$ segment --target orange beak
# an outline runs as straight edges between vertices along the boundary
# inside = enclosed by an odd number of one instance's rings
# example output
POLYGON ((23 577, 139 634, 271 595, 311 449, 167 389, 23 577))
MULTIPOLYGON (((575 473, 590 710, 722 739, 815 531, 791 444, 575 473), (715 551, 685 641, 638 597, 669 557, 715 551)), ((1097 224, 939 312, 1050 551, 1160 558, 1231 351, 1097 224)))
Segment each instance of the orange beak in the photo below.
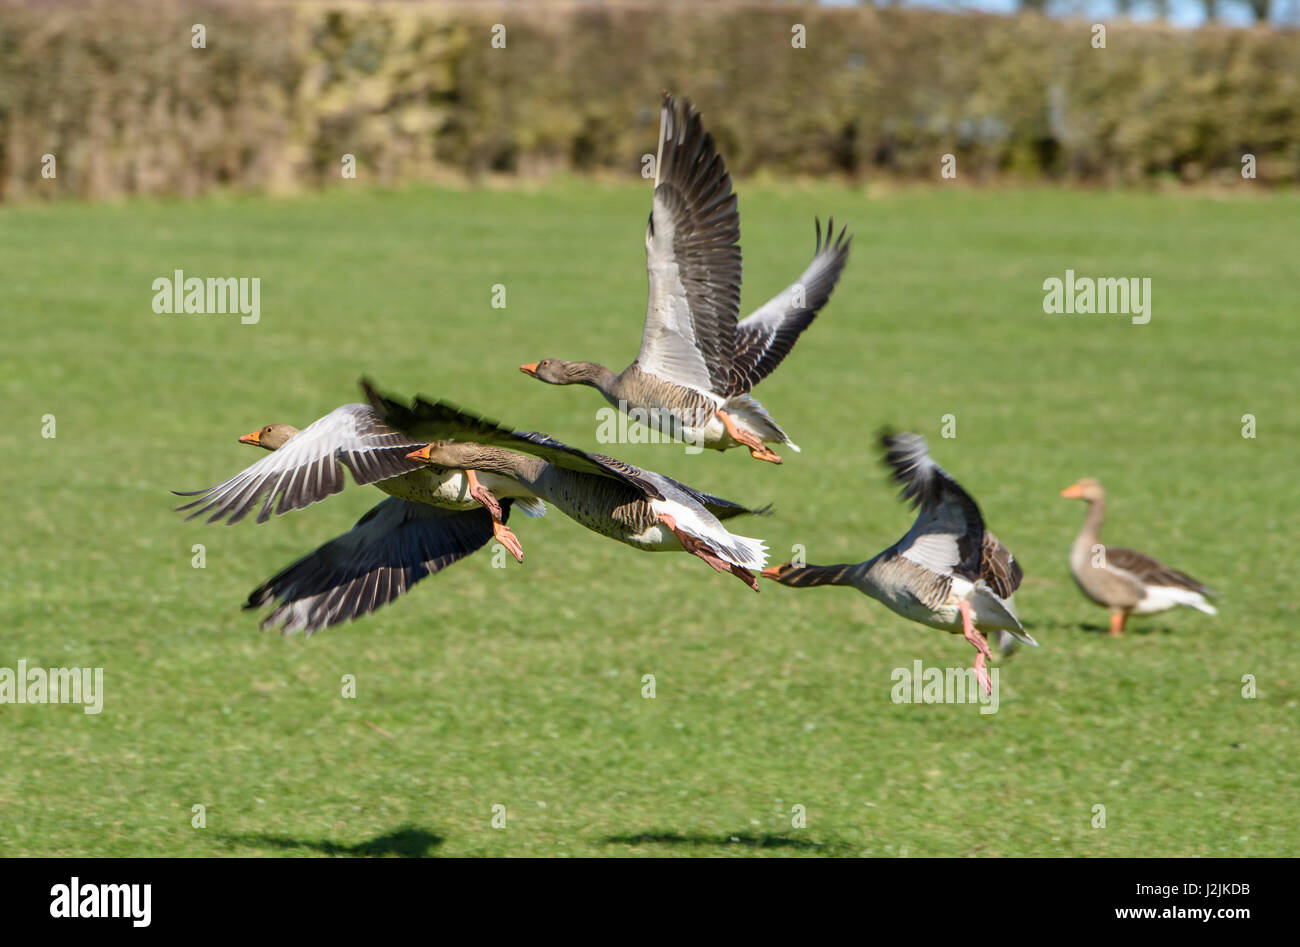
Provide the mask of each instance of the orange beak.
POLYGON ((782 567, 780 566, 774 566, 763 569, 759 576, 771 579, 777 579, 781 573, 782 567))
POLYGON ((430 459, 430 452, 432 445, 427 445, 419 449, 411 452, 406 455, 407 459, 428 463, 430 459))
POLYGON ((1082 498, 1082 487, 1077 483, 1062 490, 1060 494, 1062 498, 1082 498))
POLYGON ((536 371, 539 363, 528 363, 520 366, 520 371, 531 377, 537 377, 536 371))
POLYGON ((238 442, 244 444, 255 446, 260 446, 260 430, 239 437, 238 442))

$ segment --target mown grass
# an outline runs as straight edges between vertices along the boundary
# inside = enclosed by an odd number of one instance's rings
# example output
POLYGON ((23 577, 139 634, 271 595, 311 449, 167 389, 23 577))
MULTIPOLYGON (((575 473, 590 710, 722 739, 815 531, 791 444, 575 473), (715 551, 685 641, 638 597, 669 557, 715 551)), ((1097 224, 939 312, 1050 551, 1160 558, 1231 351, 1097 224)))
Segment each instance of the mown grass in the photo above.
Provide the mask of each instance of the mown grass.
POLYGON ((857 233, 850 265, 830 307, 758 395, 804 449, 777 469, 738 452, 692 456, 667 445, 610 445, 603 449, 746 504, 774 503, 777 515, 736 525, 769 541, 776 562, 802 543, 811 562, 859 561, 899 537, 911 520, 879 468, 872 435, 886 423, 927 433, 935 456, 979 498, 987 520, 1026 567, 1018 608, 1042 646, 1001 663, 1000 711, 891 703, 892 668, 969 664, 973 652, 961 639, 907 623, 850 590, 791 591, 766 583, 758 596, 688 556, 648 556, 599 538, 559 515, 515 523, 528 557, 499 570, 480 552, 367 619, 306 640, 261 633, 238 607, 249 590, 279 567, 347 528, 381 496, 363 487, 261 526, 183 523, 169 491, 215 484, 257 458, 234 438, 267 422, 304 423, 356 397, 363 372, 395 392, 443 396, 505 421, 595 448, 596 394, 532 383, 515 366, 549 355, 625 364, 636 352, 644 299, 642 235, 649 189, 562 181, 541 189, 348 191, 295 199, 35 206, 0 210, 5 503, 0 599, 0 665, 103 666, 107 700, 98 717, 71 706, 0 705, 0 855, 1292 855, 1297 841, 1296 515, 1298 199, 930 190, 877 196, 836 186, 740 185, 748 310, 797 276, 812 249, 812 215, 834 213, 857 233), (1108 539, 1145 550, 1219 588, 1219 618, 1184 610, 1136 622, 1121 641, 1097 633, 1106 617, 1073 588, 1065 557, 1084 510, 1056 493, 1085 474, 1101 478, 1112 494, 1108 539), (1069 267, 1081 275, 1151 277, 1153 320, 1043 314, 1041 282, 1069 267), (261 277, 262 320, 152 313, 152 280, 172 272, 261 277), (957 438, 939 437, 944 414, 957 416, 957 438), (57 438, 41 438, 42 415, 56 415, 57 438), (194 543, 206 544, 206 569, 191 568, 194 543), (642 699, 642 675, 655 674, 657 698, 642 699), (1257 418, 1258 437, 1242 438, 1242 415, 1257 418), (206 829, 191 828, 193 805, 206 806, 206 829), (507 308, 490 307, 496 283, 507 287, 507 308), (1258 697, 1242 698, 1245 674, 1255 675, 1258 697), (358 697, 339 695, 349 673, 358 697))

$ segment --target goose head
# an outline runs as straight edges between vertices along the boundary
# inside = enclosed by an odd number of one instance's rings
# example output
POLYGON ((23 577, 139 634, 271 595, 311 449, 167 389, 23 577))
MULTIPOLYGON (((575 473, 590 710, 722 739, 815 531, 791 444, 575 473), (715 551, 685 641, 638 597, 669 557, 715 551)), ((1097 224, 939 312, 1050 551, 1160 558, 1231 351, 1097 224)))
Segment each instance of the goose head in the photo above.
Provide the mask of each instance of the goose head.
POLYGON ((242 436, 238 439, 240 443, 261 447, 269 451, 274 451, 281 447, 293 436, 298 433, 298 429, 290 425, 284 424, 270 424, 257 431, 242 436))
POLYGON ((1104 492, 1100 483, 1094 478, 1084 478, 1061 491, 1060 496, 1064 498, 1081 499, 1091 503, 1104 499, 1104 492))
POLYGON ((466 441, 437 441, 408 453, 407 459, 419 462, 427 466, 442 469, 472 470, 499 474, 510 477, 516 476, 529 460, 521 455, 498 447, 466 441))
POLYGON ((440 441, 432 443, 406 454, 407 459, 419 462, 431 467, 464 469, 479 468, 488 468, 495 452, 484 449, 482 445, 471 442, 451 441, 440 441))
POLYGON ((527 375, 550 384, 563 385, 589 383, 607 371, 604 367, 592 362, 571 362, 559 359, 547 358, 538 362, 521 365, 519 370, 527 375))

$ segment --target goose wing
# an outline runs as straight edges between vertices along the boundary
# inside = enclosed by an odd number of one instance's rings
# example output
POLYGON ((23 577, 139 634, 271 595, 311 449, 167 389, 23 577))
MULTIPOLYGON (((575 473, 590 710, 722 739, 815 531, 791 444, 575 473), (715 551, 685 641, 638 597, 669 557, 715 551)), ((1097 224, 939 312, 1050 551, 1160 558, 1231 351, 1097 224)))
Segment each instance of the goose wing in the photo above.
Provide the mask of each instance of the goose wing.
POLYGON ((272 514, 305 507, 341 491, 345 483, 342 468, 347 466, 358 484, 369 484, 420 469, 420 463, 406 459, 406 454, 421 446, 382 422, 376 412, 368 405, 350 404, 341 406, 292 436, 282 447, 266 455, 229 480, 205 490, 175 493, 198 498, 180 507, 178 511, 193 510, 187 520, 209 513, 208 523, 226 518, 232 524, 245 517, 264 497, 256 522, 265 522, 272 514))
POLYGON ((407 406, 378 392, 368 380, 362 380, 362 387, 375 410, 388 424, 423 443, 445 440, 462 440, 491 445, 537 456, 559 467, 621 481, 651 500, 673 499, 693 503, 720 520, 744 514, 765 514, 768 507, 755 510, 703 492, 664 475, 643 469, 610 456, 584 451, 538 432, 519 432, 472 414, 444 401, 430 401, 418 396, 407 406))
POLYGON ((738 324, 728 394, 734 396, 748 392, 775 369, 789 353, 800 335, 811 323, 828 300, 846 264, 852 236, 846 236, 846 227, 835 237, 833 218, 828 221, 824 244, 820 222, 816 220, 816 241, 814 257, 799 279, 738 324))
MULTIPOLYGON (((251 610, 271 603, 272 610, 261 623, 262 628, 280 626, 286 634, 301 630, 307 634, 360 617, 396 599, 424 577, 437 572, 482 547, 494 537, 492 515, 482 507, 461 511, 453 511, 392 497, 385 500, 366 513, 350 531, 332 540, 285 568, 253 591, 243 607, 251 610)), ((503 518, 508 519, 511 499, 502 500, 503 518)))
POLYGON ((1214 592, 1206 586, 1185 573, 1167 566, 1151 557, 1131 549, 1119 547, 1105 546, 1105 566, 1127 573, 1145 585, 1151 586, 1181 588, 1213 597, 1214 592))
POLYGON ((903 488, 903 495, 919 512, 913 526, 895 547, 898 554, 914 563, 942 576, 959 576, 971 582, 979 581, 985 530, 981 514, 973 498, 930 458, 925 440, 921 435, 884 433, 880 440, 886 464, 891 468, 893 477, 903 488))
POLYGON ((419 442, 417 446, 439 441, 456 440, 487 444, 536 456, 565 469, 612 478, 628 484, 652 499, 664 499, 652 476, 642 469, 608 456, 586 452, 538 432, 517 432, 494 421, 477 416, 445 401, 431 401, 418 396, 407 406, 378 392, 367 379, 360 383, 376 413, 388 424, 419 442))
POLYGON ((729 389, 740 299, 741 261, 737 199, 732 192, 730 176, 696 110, 688 101, 682 106, 666 95, 662 107, 653 205, 646 231, 646 244, 649 290, 643 337, 635 364, 643 371, 693 389, 721 395, 729 389))
POLYGON ((1023 572, 1013 555, 995 536, 991 531, 985 530, 983 539, 981 559, 981 577, 999 598, 1009 599, 1019 587, 1023 578, 1023 572))

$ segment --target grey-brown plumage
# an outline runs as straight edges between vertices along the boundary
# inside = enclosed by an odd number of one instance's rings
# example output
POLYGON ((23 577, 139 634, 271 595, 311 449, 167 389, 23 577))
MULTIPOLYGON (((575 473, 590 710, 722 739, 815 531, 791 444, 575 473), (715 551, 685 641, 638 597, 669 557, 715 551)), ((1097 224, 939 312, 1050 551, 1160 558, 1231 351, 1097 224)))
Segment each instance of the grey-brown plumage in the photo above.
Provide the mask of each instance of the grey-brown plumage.
POLYGON ((1164 565, 1151 557, 1131 549, 1106 545, 1105 550, 1105 557, 1110 564, 1135 576, 1144 584, 1181 588, 1208 596, 1213 596, 1215 591, 1186 573, 1164 565))
MULTIPOLYGON (((764 514, 769 508, 753 509, 703 492, 674 479, 609 456, 585 451, 540 433, 516 431, 497 422, 479 417, 446 401, 432 401, 418 396, 408 406, 379 392, 369 380, 362 379, 361 385, 372 407, 387 423, 400 430, 410 439, 433 442, 455 440, 499 447, 511 452, 524 452, 563 469, 622 481, 645 498, 659 500, 684 498, 700 505, 720 519, 746 514, 764 514)), ((533 474, 541 468, 528 467, 533 474)))
POLYGON ((987 529, 975 500, 930 458, 925 440, 920 435, 884 433, 879 440, 885 461, 904 498, 918 511, 915 522, 899 541, 862 563, 827 566, 785 564, 762 573, 784 585, 798 588, 826 585, 851 586, 876 599, 903 617, 954 633, 964 633, 977 649, 976 670, 981 674, 988 647, 980 633, 1003 632, 1030 645, 1037 643, 1025 632, 1015 612, 1012 597, 1024 574, 1009 551, 987 529))
MULTIPOLYGON (((981 578, 999 597, 1010 602, 1014 593, 1019 587, 1023 576, 1023 571, 1008 549, 999 542, 991 531, 986 529, 982 546, 981 578)), ((1010 632, 1000 629, 995 632, 1001 654, 1008 655, 1014 652, 1017 639, 1010 632)))
POLYGON ((1085 478, 1061 492, 1063 497, 1081 499, 1089 504, 1088 515, 1070 551, 1071 574, 1086 597, 1111 612, 1110 632, 1114 635, 1122 634, 1128 617, 1165 611, 1180 605, 1194 608, 1208 614, 1217 614, 1217 610, 1206 600, 1215 593, 1202 583, 1183 572, 1166 566, 1151 557, 1131 549, 1106 545, 1101 542, 1100 533, 1105 514, 1106 494, 1100 483, 1093 478, 1085 478))
POLYGON ((706 494, 676 480, 608 456, 583 451, 536 432, 519 432, 462 410, 446 402, 416 398, 408 405, 379 393, 367 380, 361 384, 372 406, 385 421, 414 439, 431 442, 421 453, 426 462, 436 466, 490 471, 515 480, 529 493, 542 498, 587 528, 636 548, 652 551, 683 549, 701 557, 718 571, 729 571, 752 586, 757 583, 749 569, 761 568, 766 556, 762 542, 730 534, 720 520, 754 511, 724 499, 706 494))
POLYGON ((636 360, 619 374, 597 363, 547 358, 520 368, 532 377, 556 385, 584 384, 595 388, 615 407, 654 429, 717 451, 745 445, 754 457, 776 463, 782 462, 764 443, 781 443, 799 449, 749 391, 779 365, 828 299, 844 267, 851 240, 843 228, 836 237, 832 221, 824 240, 817 220, 815 255, 799 279, 738 324, 741 277, 738 206, 724 163, 693 105, 666 96, 662 108, 655 188, 646 235, 648 295, 641 345, 636 360))
POLYGON ((985 529, 982 547, 980 578, 988 584, 1000 598, 1010 598, 1019 587, 1023 578, 1023 571, 1008 549, 999 542, 992 532, 985 529))
POLYGON ((281 625, 285 632, 314 631, 362 616, 395 599, 426 575, 435 573, 497 537, 522 559, 522 550, 506 523, 512 504, 535 516, 543 514, 545 504, 512 481, 492 481, 501 496, 475 492, 469 473, 433 470, 407 456, 422 445, 387 425, 368 404, 343 405, 301 431, 288 424, 272 424, 239 439, 270 453, 216 488, 179 494, 200 497, 179 509, 199 507, 189 518, 210 512, 208 522, 241 520, 261 502, 257 521, 314 503, 343 489, 343 468, 350 469, 358 484, 372 484, 391 496, 365 514, 352 530, 328 542, 275 575, 252 592, 244 608, 273 605, 262 627, 281 625), (481 504, 486 500, 500 508, 499 518, 481 504))

